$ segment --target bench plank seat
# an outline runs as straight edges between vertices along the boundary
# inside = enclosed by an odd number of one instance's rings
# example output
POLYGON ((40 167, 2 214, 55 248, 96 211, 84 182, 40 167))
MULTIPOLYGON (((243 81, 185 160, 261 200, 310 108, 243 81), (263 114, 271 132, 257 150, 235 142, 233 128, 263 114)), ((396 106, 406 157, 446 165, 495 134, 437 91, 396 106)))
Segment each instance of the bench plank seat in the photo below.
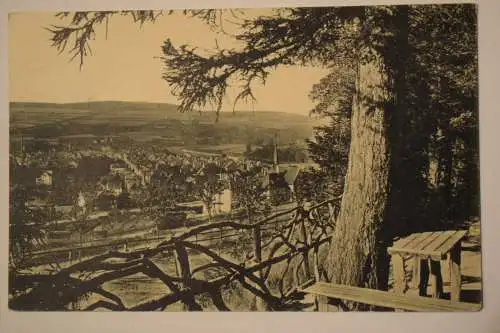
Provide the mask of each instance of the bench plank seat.
POLYGON ((448 252, 467 234, 467 230, 449 230, 451 231, 437 232, 430 232, 416 233, 406 238, 401 239, 395 242, 392 246, 388 248, 388 252, 390 255, 397 253, 405 255, 410 254, 416 255, 422 258, 430 258, 436 260, 440 260, 445 259, 448 252))
POLYGON ((333 284, 322 282, 318 282, 302 290, 303 292, 339 300, 350 301, 371 305, 395 309, 418 312, 463 312, 478 311, 481 309, 481 305, 473 303, 458 302, 440 299, 406 295, 400 295, 390 292, 350 286, 333 284))

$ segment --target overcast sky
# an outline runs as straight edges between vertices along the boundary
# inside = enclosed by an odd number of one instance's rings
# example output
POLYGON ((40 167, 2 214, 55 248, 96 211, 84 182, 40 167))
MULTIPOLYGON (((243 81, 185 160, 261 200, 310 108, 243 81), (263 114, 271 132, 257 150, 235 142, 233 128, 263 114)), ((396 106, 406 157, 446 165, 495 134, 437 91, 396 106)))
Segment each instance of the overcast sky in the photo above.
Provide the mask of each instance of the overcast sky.
MULTIPOLYGON (((56 49, 50 46, 50 33, 43 28, 64 22, 54 17, 54 13, 16 13, 9 16, 9 56, 10 86, 9 93, 11 101, 33 101, 66 102, 97 100, 116 100, 179 103, 170 93, 168 85, 161 79, 162 62, 154 57, 161 56, 161 44, 169 36, 175 45, 188 44, 210 49, 215 45, 216 36, 221 47, 234 45, 231 39, 212 32, 199 20, 186 18, 180 15, 162 17, 154 24, 147 24, 141 29, 133 22, 131 17, 116 16, 110 20, 107 40, 104 26, 97 30, 97 37, 91 44, 93 55, 85 59, 84 67, 80 71, 78 59, 69 62, 70 56, 66 53, 59 55, 56 49)), ((324 69, 297 67, 277 68, 270 77, 265 87, 260 86, 255 91, 258 102, 253 106, 255 110, 281 111, 305 114, 312 108, 312 102, 307 97, 312 85, 326 73, 324 69)), ((230 91, 224 107, 229 109, 233 106, 234 91, 230 91)), ((237 109, 252 109, 251 105, 239 104, 237 109)))

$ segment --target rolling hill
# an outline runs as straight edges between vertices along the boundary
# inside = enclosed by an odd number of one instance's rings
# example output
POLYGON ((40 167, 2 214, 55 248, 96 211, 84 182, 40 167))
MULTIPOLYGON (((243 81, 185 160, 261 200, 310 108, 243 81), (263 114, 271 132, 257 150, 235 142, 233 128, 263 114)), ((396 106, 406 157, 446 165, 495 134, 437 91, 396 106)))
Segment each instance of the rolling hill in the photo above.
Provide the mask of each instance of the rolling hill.
POLYGON ((54 103, 42 103, 10 102, 10 137, 20 136, 47 139, 86 136, 123 136, 141 141, 164 139, 174 143, 210 145, 225 144, 260 144, 269 140, 277 130, 280 134, 280 143, 285 144, 310 137, 314 127, 322 122, 302 115, 283 112, 263 111, 246 111, 222 112, 217 123, 214 111, 181 113, 176 105, 163 103, 124 102, 116 101, 97 101, 95 102, 58 104, 54 103))

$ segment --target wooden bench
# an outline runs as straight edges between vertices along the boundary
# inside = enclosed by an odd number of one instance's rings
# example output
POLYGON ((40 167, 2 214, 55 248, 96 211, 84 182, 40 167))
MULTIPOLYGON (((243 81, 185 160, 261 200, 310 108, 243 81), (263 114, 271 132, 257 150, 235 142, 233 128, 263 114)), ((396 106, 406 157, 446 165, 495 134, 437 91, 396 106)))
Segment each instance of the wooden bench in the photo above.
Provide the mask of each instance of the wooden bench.
POLYGON ((418 312, 465 312, 478 311, 482 308, 480 304, 450 301, 448 300, 418 296, 400 295, 390 292, 350 286, 333 284, 322 282, 317 282, 311 286, 303 289, 302 292, 318 296, 318 311, 322 312, 341 311, 342 301, 350 301, 370 305, 399 310, 418 312))
POLYGON ((462 240, 467 234, 467 230, 449 230, 445 231, 440 231, 416 233, 400 239, 395 242, 392 247, 388 248, 388 252, 392 257, 392 261, 394 272, 395 289, 396 293, 403 294, 406 284, 404 268, 404 257, 409 256, 413 258, 413 281, 414 287, 419 287, 419 296, 425 296, 430 273, 433 297, 440 298, 443 293, 443 284, 441 272, 441 260, 448 260, 448 268, 450 272, 451 300, 456 301, 460 301, 461 286, 461 244, 462 240))

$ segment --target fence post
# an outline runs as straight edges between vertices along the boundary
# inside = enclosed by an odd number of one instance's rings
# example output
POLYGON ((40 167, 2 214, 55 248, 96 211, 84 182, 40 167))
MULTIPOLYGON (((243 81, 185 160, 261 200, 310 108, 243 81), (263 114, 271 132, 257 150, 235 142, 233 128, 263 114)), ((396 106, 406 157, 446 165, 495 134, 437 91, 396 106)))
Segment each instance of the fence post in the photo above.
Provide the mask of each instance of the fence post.
MULTIPOLYGON (((256 264, 260 264, 262 262, 261 231, 260 225, 258 225, 253 228, 254 238, 254 257, 256 264)), ((256 296, 256 305, 257 311, 266 311, 267 306, 266 305, 263 299, 259 298, 261 297, 256 296)), ((263 275, 263 271, 258 269, 257 273, 258 279, 262 279, 263 275)))
MULTIPOLYGON (((315 282, 319 282, 321 277, 320 275, 319 268, 319 245, 316 244, 314 247, 313 260, 313 270, 314 274, 315 282)), ((320 296, 315 296, 315 301, 316 309, 319 311, 324 311, 324 309, 321 304, 326 302, 323 298, 322 300, 320 296)))
MULTIPOLYGON (((183 288, 190 288, 191 282, 191 272, 188 253, 186 249, 183 245, 176 243, 175 248, 174 254, 176 262, 176 270, 179 276, 182 278, 183 288)), ((184 309, 188 311, 192 311, 203 310, 195 303, 194 295, 191 293, 183 298, 184 304, 184 309)))
POLYGON ((218 254, 220 257, 221 253, 221 250, 223 238, 223 230, 221 226, 220 230, 218 246, 218 254))
MULTIPOLYGON (((310 268, 309 263, 309 250, 305 251, 303 255, 304 257, 304 264, 303 262, 304 268, 304 273, 307 281, 311 276, 310 268)), ((305 217, 302 221, 301 226, 302 239, 304 243, 304 246, 309 246, 310 241, 309 241, 305 224, 305 217)))
POLYGON ((313 268, 315 280, 315 282, 319 282, 320 281, 319 262, 319 245, 316 244, 314 247, 313 260, 313 268))
POLYGON ((189 261, 188 254, 184 246, 176 244, 175 249, 175 256, 178 274, 182 279, 184 285, 190 284, 189 283, 189 281, 191 277, 190 265, 189 261))
MULTIPOLYGON (((260 263, 262 259, 262 255, 261 250, 262 252, 261 245, 261 234, 260 225, 256 225, 253 230, 254 232, 254 249, 255 261, 259 263, 260 263)), ((262 271, 259 271, 259 275, 261 272, 262 271)))
POLYGON ((180 262, 179 264, 177 253, 174 249, 173 253, 174 257, 173 255, 174 261, 175 273, 177 277, 181 277, 180 262))
POLYGON ((335 213, 335 208, 333 204, 332 203, 328 203, 329 215, 329 220, 330 222, 333 217, 334 217, 335 213))

